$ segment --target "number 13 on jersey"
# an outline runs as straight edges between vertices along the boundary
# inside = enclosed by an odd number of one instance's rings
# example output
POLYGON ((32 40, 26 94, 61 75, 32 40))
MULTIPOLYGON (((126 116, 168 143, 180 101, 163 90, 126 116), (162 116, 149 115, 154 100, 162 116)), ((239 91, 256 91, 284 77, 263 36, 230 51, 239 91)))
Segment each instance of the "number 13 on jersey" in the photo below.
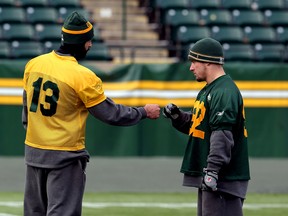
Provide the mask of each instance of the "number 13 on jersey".
POLYGON ((57 102, 59 98, 59 89, 56 83, 53 82, 48 80, 43 83, 43 78, 39 77, 34 83, 33 81, 33 94, 30 109, 31 112, 37 112, 38 106, 39 104, 40 106, 40 110, 43 116, 52 116, 56 113, 57 107, 57 102), (39 99, 41 94, 45 94, 45 98, 44 103, 38 102, 40 101, 39 99))

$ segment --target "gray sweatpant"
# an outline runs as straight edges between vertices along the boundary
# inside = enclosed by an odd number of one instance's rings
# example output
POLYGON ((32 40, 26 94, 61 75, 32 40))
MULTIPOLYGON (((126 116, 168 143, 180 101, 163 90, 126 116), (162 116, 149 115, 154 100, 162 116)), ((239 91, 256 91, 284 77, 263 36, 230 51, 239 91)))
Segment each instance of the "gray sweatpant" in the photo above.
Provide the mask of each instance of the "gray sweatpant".
POLYGON ((244 200, 241 198, 227 194, 223 193, 208 191, 202 191, 200 188, 198 191, 198 200, 197 215, 200 216, 243 216, 243 212, 242 209, 244 200))
POLYGON ((56 169, 36 168, 38 167, 27 166, 24 200, 24 216, 80 216, 82 209, 82 203, 86 179, 85 171, 86 163, 79 160, 77 160, 67 166, 56 169))

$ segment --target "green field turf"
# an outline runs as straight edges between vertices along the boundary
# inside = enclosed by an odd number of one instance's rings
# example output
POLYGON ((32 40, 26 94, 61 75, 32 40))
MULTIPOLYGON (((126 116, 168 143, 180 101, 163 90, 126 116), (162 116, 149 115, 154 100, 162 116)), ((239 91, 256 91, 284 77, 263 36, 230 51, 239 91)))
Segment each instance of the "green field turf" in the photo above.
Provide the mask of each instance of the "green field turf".
MULTIPOLYGON (((99 215, 104 216, 148 216, 146 215, 155 216, 187 216, 196 215, 196 203, 197 199, 195 193, 114 193, 86 193, 84 198, 83 207, 83 216, 95 216, 99 215)), ((248 194, 247 199, 244 205, 244 215, 249 216, 272 216, 270 215, 284 216, 288 216, 288 194, 248 194)), ((19 216, 23 215, 22 205, 23 195, 22 193, 0 193, 0 216, 19 216)))

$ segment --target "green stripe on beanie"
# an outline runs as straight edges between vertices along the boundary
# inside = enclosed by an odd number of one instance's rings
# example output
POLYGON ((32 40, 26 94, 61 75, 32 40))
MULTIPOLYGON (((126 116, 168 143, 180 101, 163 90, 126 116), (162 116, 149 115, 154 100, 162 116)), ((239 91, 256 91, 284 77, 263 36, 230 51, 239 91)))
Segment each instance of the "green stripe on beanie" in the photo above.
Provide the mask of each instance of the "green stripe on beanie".
POLYGON ((94 37, 94 34, 93 25, 88 21, 81 15, 78 12, 74 11, 66 18, 62 27, 62 43, 73 44, 79 44, 84 43, 90 40, 94 37))
POLYGON ((218 64, 224 64, 224 55, 222 45, 217 41, 211 38, 203 38, 195 43, 191 49, 189 53, 188 58, 190 60, 194 60, 204 62, 208 62, 218 64))

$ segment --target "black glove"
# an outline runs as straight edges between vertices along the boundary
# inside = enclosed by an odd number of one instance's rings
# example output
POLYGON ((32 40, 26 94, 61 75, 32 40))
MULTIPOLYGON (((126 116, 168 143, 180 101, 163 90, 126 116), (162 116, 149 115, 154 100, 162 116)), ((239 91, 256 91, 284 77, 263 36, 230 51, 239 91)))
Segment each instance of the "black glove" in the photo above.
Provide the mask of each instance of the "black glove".
POLYGON ((202 188, 204 190, 217 191, 217 185, 218 177, 218 173, 215 171, 208 171, 205 167, 204 169, 205 175, 203 179, 202 188))
POLYGON ((178 107, 174 104, 171 103, 167 105, 163 108, 163 116, 167 118, 174 119, 174 120, 178 118, 180 113, 180 111, 178 107))

